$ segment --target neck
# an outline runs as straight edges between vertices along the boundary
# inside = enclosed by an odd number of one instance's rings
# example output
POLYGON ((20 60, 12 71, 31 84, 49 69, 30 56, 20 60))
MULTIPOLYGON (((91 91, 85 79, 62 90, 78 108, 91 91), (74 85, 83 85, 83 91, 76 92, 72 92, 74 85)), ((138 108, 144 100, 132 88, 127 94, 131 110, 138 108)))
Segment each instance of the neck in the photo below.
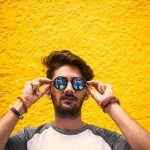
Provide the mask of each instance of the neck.
POLYGON ((54 126, 62 130, 66 131, 66 130, 70 131, 77 130, 81 128, 86 124, 82 121, 81 116, 79 116, 75 118, 63 118, 55 117, 55 119, 52 123, 54 126))

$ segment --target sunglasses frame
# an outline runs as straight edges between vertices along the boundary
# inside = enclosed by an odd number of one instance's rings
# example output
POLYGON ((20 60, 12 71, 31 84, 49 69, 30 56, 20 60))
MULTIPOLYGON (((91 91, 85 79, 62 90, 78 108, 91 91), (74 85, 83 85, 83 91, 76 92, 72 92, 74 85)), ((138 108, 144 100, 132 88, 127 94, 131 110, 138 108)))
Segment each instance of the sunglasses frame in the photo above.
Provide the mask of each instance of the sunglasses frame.
MULTIPOLYGON (((86 86, 86 81, 81 77, 73 77, 71 81, 71 84, 74 90, 79 91, 83 90, 86 86), (84 85, 83 89, 79 90, 81 89, 75 89, 73 85, 73 80, 77 78, 81 78, 83 80, 84 84, 84 85)), ((57 76, 53 81, 53 83, 56 89, 61 90, 67 89, 66 88, 68 84, 68 82, 67 78, 66 78, 62 76, 57 76), (62 77, 66 82, 66 85, 64 89, 60 89, 56 87, 55 81, 58 77, 62 77)))

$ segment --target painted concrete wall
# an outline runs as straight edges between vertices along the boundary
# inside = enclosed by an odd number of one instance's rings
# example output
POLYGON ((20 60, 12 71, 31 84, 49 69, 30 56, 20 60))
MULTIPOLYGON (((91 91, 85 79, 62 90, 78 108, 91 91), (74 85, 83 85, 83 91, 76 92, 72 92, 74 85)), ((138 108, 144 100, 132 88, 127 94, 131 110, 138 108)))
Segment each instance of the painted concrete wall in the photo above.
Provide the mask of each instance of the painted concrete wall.
MULTIPOLYGON (((102 0, 96 1, 92 0, 82 1, 72 1, 68 0, 64 1, 58 0, 41 1, 35 0, 32 1, 26 0, 17 1, 19 0, 0 0, 0 85, 0 117, 2 117, 8 110, 11 105, 16 101, 16 97, 21 95, 24 85, 27 80, 31 80, 38 77, 45 77, 45 69, 41 63, 41 58, 47 55, 54 50, 68 49, 85 59, 95 72, 95 79, 105 83, 113 84, 115 94, 121 101, 121 107, 126 110, 126 112, 146 129, 150 132, 150 94, 149 90, 150 80, 150 47, 149 42, 150 36, 149 32, 150 16, 150 2, 147 0, 102 0)), ((53 120, 54 116, 52 103, 45 96, 31 107, 23 120, 18 123, 14 131, 15 132, 26 126, 36 126, 53 120)), ((92 98, 91 98, 85 102, 83 108, 83 118, 86 122, 95 124, 108 129, 120 132, 118 128, 108 115, 103 113, 92 98)))

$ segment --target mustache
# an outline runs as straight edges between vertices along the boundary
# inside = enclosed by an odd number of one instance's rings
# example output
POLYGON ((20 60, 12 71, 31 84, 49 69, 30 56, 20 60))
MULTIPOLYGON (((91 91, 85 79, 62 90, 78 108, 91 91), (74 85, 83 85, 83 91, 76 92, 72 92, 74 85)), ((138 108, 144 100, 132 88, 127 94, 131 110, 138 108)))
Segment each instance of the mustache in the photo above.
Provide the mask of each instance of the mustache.
POLYGON ((77 100, 77 99, 74 95, 70 94, 66 94, 59 99, 63 100, 67 99, 72 100, 77 100))

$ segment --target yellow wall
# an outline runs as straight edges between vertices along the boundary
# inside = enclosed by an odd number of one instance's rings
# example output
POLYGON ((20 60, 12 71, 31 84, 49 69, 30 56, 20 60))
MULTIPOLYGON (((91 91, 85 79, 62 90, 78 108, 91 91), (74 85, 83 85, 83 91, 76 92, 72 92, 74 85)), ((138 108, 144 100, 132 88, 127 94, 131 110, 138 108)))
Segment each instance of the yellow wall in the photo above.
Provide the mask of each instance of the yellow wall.
MULTIPOLYGON (((150 2, 146 0, 102 0, 96 1, 92 0, 82 1, 75 1, 67 0, 63 1, 59 0, 40 1, 32 0, 33 1, 25 0, 0 0, 0 85, 0 118, 4 115, 15 101, 17 96, 20 96, 25 82, 33 79, 37 77, 45 77, 45 69, 41 63, 41 58, 54 50, 68 49, 85 59, 95 72, 95 79, 99 80, 102 82, 112 84, 114 87, 115 94, 121 101, 122 108, 126 110, 130 115, 133 118, 150 132, 150 94, 149 90, 150 80, 150 65, 149 67, 150 59, 149 42, 150 36, 149 32, 150 16, 150 2)), ((25 115, 25 119, 19 122, 15 128, 14 132, 21 129, 26 126, 31 125, 36 126, 51 121, 53 118, 53 107, 51 102, 45 96, 30 108, 28 113, 25 115)), ((113 130, 120 131, 107 114, 104 114, 91 97, 89 100, 85 102, 83 109, 83 118, 86 122, 95 124, 108 129, 113 130)))

